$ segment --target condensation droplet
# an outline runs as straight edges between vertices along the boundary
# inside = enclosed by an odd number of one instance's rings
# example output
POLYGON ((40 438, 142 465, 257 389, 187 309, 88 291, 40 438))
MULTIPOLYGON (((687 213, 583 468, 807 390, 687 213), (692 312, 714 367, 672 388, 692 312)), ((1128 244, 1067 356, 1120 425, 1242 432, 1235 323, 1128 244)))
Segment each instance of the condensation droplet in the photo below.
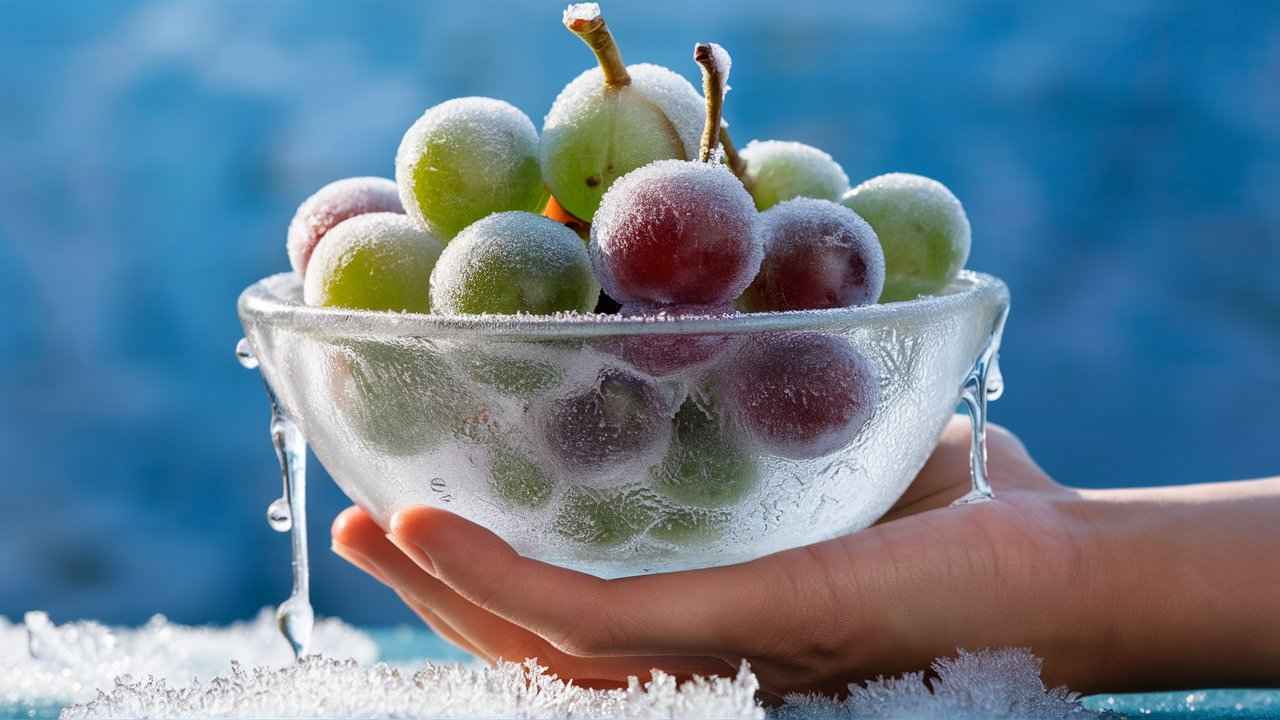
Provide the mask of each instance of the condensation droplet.
POLYGON ((274 530, 281 533, 290 531, 292 527, 292 515, 289 509, 287 498, 282 497, 276 499, 268 506, 267 513, 267 521, 270 527, 274 530))
POLYGON ((238 342, 235 349, 236 358, 243 367, 249 369, 254 369, 258 367, 259 363, 247 339, 242 337, 238 342))

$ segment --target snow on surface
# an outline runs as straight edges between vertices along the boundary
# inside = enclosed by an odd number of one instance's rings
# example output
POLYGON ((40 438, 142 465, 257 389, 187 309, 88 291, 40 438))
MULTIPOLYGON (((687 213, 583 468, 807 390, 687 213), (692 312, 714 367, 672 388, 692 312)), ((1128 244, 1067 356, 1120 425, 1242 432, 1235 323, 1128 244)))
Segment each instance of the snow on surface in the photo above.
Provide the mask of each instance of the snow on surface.
MULTIPOLYGON (((318 653, 294 665, 286 642, 279 636, 271 609, 264 609, 254 620, 223 627, 192 627, 173 624, 158 616, 138 629, 109 628, 89 621, 54 625, 44 613, 28 613, 22 624, 0 619, 0 705, 37 708, 74 703, 61 711, 63 720, 99 718, 389 718, 714 718, 764 720, 767 712, 755 699, 760 684, 745 662, 733 678, 696 679, 682 684, 658 670, 647 680, 632 678, 626 689, 590 690, 557 678, 533 661, 492 665, 422 661, 411 664, 374 663, 379 651, 371 636, 334 619, 318 622, 314 642, 318 653)), ((1077 696, 1061 687, 1047 691, 1040 679, 1040 660, 1023 648, 969 652, 935 661, 930 681, 920 672, 851 686, 847 700, 795 695, 766 715, 781 720, 865 719, 1050 720, 1100 717, 1077 704, 1077 696)))

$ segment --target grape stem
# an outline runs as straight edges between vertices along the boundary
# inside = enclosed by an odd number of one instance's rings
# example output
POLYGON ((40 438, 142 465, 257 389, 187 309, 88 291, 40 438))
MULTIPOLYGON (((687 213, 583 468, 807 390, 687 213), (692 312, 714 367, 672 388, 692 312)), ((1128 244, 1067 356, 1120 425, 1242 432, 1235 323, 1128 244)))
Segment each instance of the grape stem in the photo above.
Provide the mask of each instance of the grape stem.
POLYGON ((724 98, 725 94, 724 79, 711 45, 707 43, 698 43, 694 49, 694 59, 702 69, 703 90, 706 106, 706 117, 700 146, 699 161, 710 162, 721 139, 724 98))
POLYGON ((587 18, 566 11, 563 22, 567 29, 584 41, 595 55, 603 74, 606 87, 619 88, 631 84, 631 78, 622 59, 620 51, 602 15, 597 14, 587 18))

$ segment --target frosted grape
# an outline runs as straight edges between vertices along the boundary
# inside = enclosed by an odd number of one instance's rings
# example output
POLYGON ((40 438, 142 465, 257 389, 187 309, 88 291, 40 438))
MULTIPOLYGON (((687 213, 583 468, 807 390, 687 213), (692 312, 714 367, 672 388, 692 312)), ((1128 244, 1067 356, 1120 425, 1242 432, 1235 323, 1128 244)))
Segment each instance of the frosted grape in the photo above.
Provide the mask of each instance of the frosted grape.
MULTIPOLYGON (((600 348, 624 360, 633 367, 654 377, 662 377, 705 366, 721 355, 731 342, 729 336, 718 334, 674 334, 618 336, 600 344, 600 348)), ((619 314, 625 317, 642 317, 657 323, 673 322, 683 318, 710 317, 726 317, 736 314, 732 305, 656 305, 645 303, 631 303, 620 308, 619 314)))
POLYGON ((665 451, 671 432, 670 418, 662 394, 652 382, 618 368, 606 367, 599 371, 591 385, 543 402, 535 411, 547 449, 567 468, 573 471, 589 471, 605 469, 609 465, 628 462, 665 451))
POLYGON ((750 142, 741 152, 741 157, 746 164, 746 179, 759 210, 765 210, 781 202, 797 197, 806 197, 836 201, 849 189, 849 180, 841 166, 828 154, 814 147, 798 142, 769 140, 750 142))
POLYGON ((405 133, 396 156, 396 179, 404 206, 408 214, 447 242, 467 226, 492 213, 514 210, 540 212, 547 198, 537 161, 538 139, 534 126, 525 114, 505 101, 479 97, 466 97, 446 101, 427 110, 405 133))
POLYGON ((724 375, 723 389, 727 407, 754 442, 777 455, 794 459, 806 459, 822 456, 849 445, 873 416, 880 396, 878 377, 873 365, 842 337, 813 333, 780 333, 755 337, 746 341, 731 367, 724 375))
POLYGON ((441 241, 431 233, 422 229, 404 215, 389 213, 369 213, 345 220, 329 231, 311 258, 304 281, 304 299, 306 304, 372 310, 407 311, 425 313, 431 310, 428 282, 442 249, 441 241))
POLYGON ((884 252, 886 271, 885 287, 881 297, 882 302, 906 300, 927 294, 935 294, 944 289, 964 266, 970 252, 971 232, 969 221, 961 203, 944 184, 926 177, 903 173, 891 173, 868 180, 847 193, 840 202, 859 214, 874 228, 884 252))
POLYGON ((600 490, 582 487, 573 487, 567 492, 553 524, 554 530, 559 534, 578 543, 602 546, 619 545, 639 535, 654 522, 657 512, 656 498, 651 491, 641 489, 625 490, 600 490))
POLYGON ((456 363, 470 380, 509 396, 525 400, 530 399, 558 385, 563 380, 565 359, 549 353, 540 353, 536 347, 513 348, 500 345, 488 346, 482 343, 460 347, 453 355, 456 363))
POLYGON ((430 278, 432 307, 440 314, 550 314, 563 311, 587 312, 594 308, 600 290, 593 277, 587 252, 581 240, 572 230, 541 215, 512 211, 492 215, 469 226, 445 248, 430 278))
POLYGON ((752 312, 833 308, 872 304, 879 299, 884 283, 884 255, 875 233, 869 224, 848 208, 826 200, 796 198, 776 205, 760 215, 760 229, 765 249, 765 257, 759 272, 739 301, 739 307, 752 312))
POLYGON ((605 196, 591 226, 591 259, 597 275, 606 292, 621 303, 636 302, 713 305, 731 302, 748 286, 759 268, 764 249, 755 228, 756 212, 751 198, 739 180, 721 164, 666 160, 653 163, 620 178, 605 196))
POLYGON ((759 471, 746 443, 738 435, 736 429, 724 421, 717 406, 705 407, 691 399, 685 402, 675 417, 672 444, 663 462, 651 470, 656 489, 668 497, 683 504, 705 508, 721 508, 739 503, 758 485, 759 471))
POLYGON ((653 538, 676 545, 691 546, 710 544, 723 536, 732 520, 732 515, 726 511, 697 508, 680 508, 663 512, 649 530, 648 535, 653 538))
POLYGON ((383 212, 404 213, 396 183, 388 179, 376 177, 352 177, 329 183, 304 201, 298 208, 288 229, 287 250, 291 266, 300 275, 304 274, 315 247, 328 231, 346 219, 366 213, 383 212))
POLYGON ((547 503, 553 490, 553 482, 539 465, 520 452, 505 444, 497 443, 490 448, 490 477, 493 489, 498 496, 518 507, 537 508, 547 503))

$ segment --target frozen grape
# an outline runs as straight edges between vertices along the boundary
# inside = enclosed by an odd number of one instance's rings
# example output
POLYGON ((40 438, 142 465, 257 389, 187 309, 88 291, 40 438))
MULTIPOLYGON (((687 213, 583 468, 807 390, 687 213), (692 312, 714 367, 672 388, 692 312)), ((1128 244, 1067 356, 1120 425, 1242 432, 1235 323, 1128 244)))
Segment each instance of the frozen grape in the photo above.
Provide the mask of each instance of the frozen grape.
POLYGON ((759 475, 755 461, 748 451, 746 443, 738 437, 733 427, 724 421, 717 406, 704 407, 690 398, 683 405, 675 417, 672 444, 663 462, 651 470, 656 489, 668 497, 681 503, 704 508, 726 507, 738 503, 758 485, 759 475))
POLYGON ((903 173, 891 173, 870 179, 848 192, 840 202, 856 212, 874 228, 883 249, 886 273, 882 302, 906 300, 943 291, 964 266, 970 250, 971 232, 969 221, 961 203, 944 184, 926 177, 903 173))
POLYGON ((644 489, 618 490, 599 490, 582 487, 572 487, 567 492, 559 512, 553 522, 553 528, 559 534, 578 543, 602 546, 617 546, 641 534, 653 523, 657 515, 658 503, 654 494, 644 489))
POLYGON ((869 224, 848 208, 827 200, 796 198, 776 205, 760 215, 760 229, 766 254, 759 272, 739 301, 739 307, 752 312, 802 310, 873 304, 878 300, 884 284, 884 256, 876 235, 869 224))
POLYGON ((563 311, 589 312, 596 304, 599 288, 593 277, 587 251, 579 237, 571 230, 542 215, 514 211, 494 214, 469 226, 445 248, 431 276, 431 305, 440 314, 550 314, 563 311))
MULTIPOLYGON (((494 389, 505 395, 525 400, 530 399, 558 385, 563 379, 562 359, 550 353, 542 353, 536 346, 518 347, 505 347, 491 346, 493 350, 483 349, 474 345, 468 345, 459 348, 454 354, 455 362, 472 381, 494 389)), ((489 345, 479 342, 480 347, 489 345)))
POLYGON ((814 333, 779 333, 752 338, 745 343, 723 382, 726 403, 753 441, 775 454, 792 459, 806 459, 825 455, 850 444, 873 416, 880 395, 878 378, 874 367, 844 337, 814 333))
POLYGON ((406 456, 434 449, 454 434, 474 425, 482 424, 484 413, 478 400, 464 391, 454 391, 446 403, 440 397, 422 397, 422 388, 448 386, 449 371, 442 357, 430 343, 414 341, 382 342, 345 339, 336 344, 329 381, 337 410, 360 442, 392 455, 406 456))
POLYGON ((565 13, 564 24, 594 50, 600 65, 581 74, 562 90, 545 118, 540 149, 541 176, 562 207, 579 218, 591 220, 603 196, 615 180, 633 170, 660 159, 692 159, 697 155, 703 123, 703 100, 687 80, 667 68, 648 64, 624 66, 616 45, 596 7, 591 12, 565 13))
POLYGON ((629 462, 645 456, 663 453, 670 437, 671 423, 662 394, 652 382, 617 368, 607 367, 600 370, 591 386, 543 403, 537 413, 545 442, 551 452, 571 471, 602 470, 606 465, 629 462))
POLYGON ((750 142, 740 153, 746 165, 746 179, 759 210, 765 210, 781 202, 797 197, 805 197, 837 201, 849 188, 849 180, 841 166, 828 154, 814 147, 798 142, 769 140, 750 142))
POLYGON ((545 504, 550 498, 553 488, 553 482, 539 465, 518 451, 504 444, 499 443, 490 448, 490 476, 493 487, 498 496, 519 507, 536 508, 545 504))
POLYGON ((423 230, 405 215, 389 213, 369 213, 345 220, 330 230, 311 258, 304 281, 304 299, 306 304, 372 310, 431 312, 429 280, 442 250, 442 244, 432 233, 423 230))
MULTIPOLYGON (((730 345, 730 337, 720 334, 653 334, 623 335, 609 339, 599 345, 600 349, 624 360, 633 367, 654 377, 662 377, 705 366, 715 360, 730 345)), ((657 323, 671 322, 683 318, 710 317, 726 317, 736 314, 732 305, 656 305, 645 303, 631 303, 620 308, 619 314, 625 317, 643 317, 657 323)))
POLYGON ((388 179, 376 177, 355 177, 335 181, 325 186, 304 201, 297 210, 288 230, 287 249, 291 266, 299 275, 303 275, 316 246, 328 231, 346 219, 359 215, 377 212, 404 213, 396 183, 388 179))
POLYGON ((591 226, 591 259, 597 275, 607 294, 621 302, 713 305, 731 302, 750 284, 760 266, 763 250, 755 225, 756 208, 741 182, 724 165, 664 159, 632 172, 617 181, 604 198, 591 226))
POLYGON ((404 207, 410 215, 447 242, 468 225, 495 212, 516 210, 540 212, 547 198, 537 160, 538 140, 534 125, 524 113, 504 101, 479 97, 453 99, 432 107, 405 133, 396 156, 396 178, 404 207))
POLYGON ((680 508, 663 512, 647 533, 652 538, 677 545, 688 546, 705 545, 721 538, 727 530, 732 517, 729 512, 697 508, 680 508))

